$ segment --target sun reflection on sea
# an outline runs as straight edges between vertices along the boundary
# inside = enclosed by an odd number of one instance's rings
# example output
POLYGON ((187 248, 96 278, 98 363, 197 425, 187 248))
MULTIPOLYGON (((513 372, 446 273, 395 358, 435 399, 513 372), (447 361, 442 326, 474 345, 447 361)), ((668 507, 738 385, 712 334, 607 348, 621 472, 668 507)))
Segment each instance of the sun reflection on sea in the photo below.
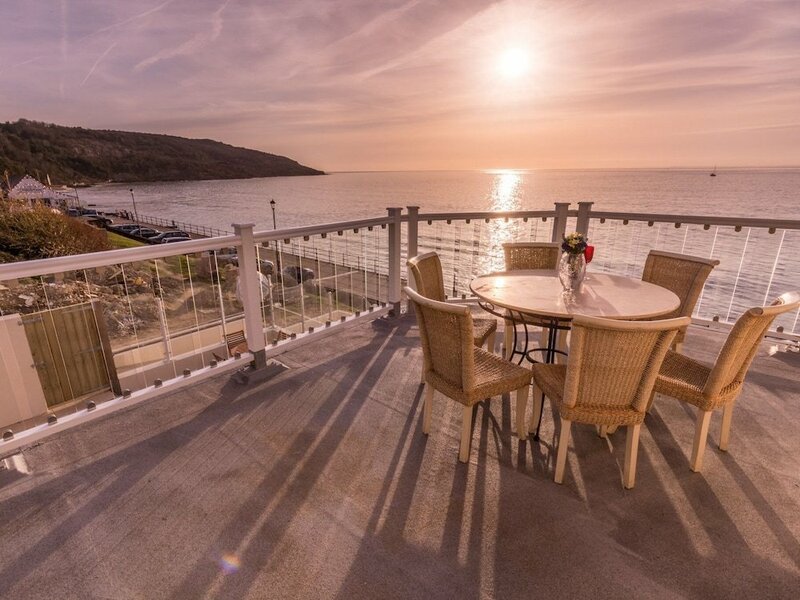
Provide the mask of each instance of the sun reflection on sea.
MULTIPOLYGON (((518 211, 522 209, 522 173, 516 170, 504 170, 491 171, 495 176, 490 189, 490 210, 498 212, 518 211)), ((513 221, 502 219, 492 219, 488 228, 489 251, 484 258, 482 266, 483 272, 504 270, 504 261, 502 244, 513 240, 518 234, 518 224, 513 221)))

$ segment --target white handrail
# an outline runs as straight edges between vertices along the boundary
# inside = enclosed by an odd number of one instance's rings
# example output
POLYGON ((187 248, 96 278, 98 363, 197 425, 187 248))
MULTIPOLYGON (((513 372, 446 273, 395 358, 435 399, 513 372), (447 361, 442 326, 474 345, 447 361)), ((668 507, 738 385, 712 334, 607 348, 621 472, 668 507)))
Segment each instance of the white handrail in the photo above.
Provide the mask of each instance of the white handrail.
MULTIPOLYGON (((120 249, 84 254, 0 264, 0 281, 19 278, 40 276, 72 271, 155 259, 214 250, 240 245, 241 240, 236 234, 217 237, 131 248, 120 249)), ((253 237, 257 243, 261 242, 296 238, 348 230, 388 225, 389 221, 386 217, 331 223, 322 225, 255 232, 253 237)))
POLYGON ((689 215, 638 213, 595 211, 590 213, 592 219, 620 220, 639 221, 658 223, 673 223, 686 224, 713 225, 770 229, 800 229, 800 220, 763 219, 759 218, 733 217, 702 215, 689 215))
POLYGON ((386 217, 331 223, 305 227, 300 227, 276 230, 267 230, 254 233, 254 238, 257 243, 268 241, 287 239, 332 233, 348 230, 357 229, 387 225, 391 220, 386 217))
POLYGON ((142 261, 213 250, 238 245, 239 237, 235 235, 214 238, 206 238, 188 241, 112 250, 85 254, 57 257, 0 264, 0 281, 28 277, 32 277, 119 264, 142 261))

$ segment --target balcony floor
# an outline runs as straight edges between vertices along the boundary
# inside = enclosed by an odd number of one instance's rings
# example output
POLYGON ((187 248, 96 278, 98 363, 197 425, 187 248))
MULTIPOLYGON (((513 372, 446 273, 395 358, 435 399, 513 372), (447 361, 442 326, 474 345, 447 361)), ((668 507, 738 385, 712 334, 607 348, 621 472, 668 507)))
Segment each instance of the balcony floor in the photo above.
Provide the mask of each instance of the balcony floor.
MULTIPOLYGON (((49 438, 24 452, 31 475, 0 472, 0 589, 7 598, 458 598, 603 597, 797 597, 800 567, 800 354, 759 354, 734 415, 730 452, 716 449, 721 415, 713 418, 703 474, 691 473, 687 464, 694 431, 694 413, 674 400, 659 398, 642 431, 636 489, 627 491, 620 486, 625 430, 612 436, 613 449, 588 426, 574 426, 565 485, 552 483, 554 416, 547 405, 541 443, 521 442, 511 433, 512 402, 506 397, 478 407, 470 463, 456 461, 461 408, 437 396, 430 437, 421 434, 420 348, 414 318, 366 322, 280 356, 289 369, 262 384, 243 386, 221 376, 49 438)), ((700 358, 712 358, 725 336, 692 328, 685 351, 700 358)))

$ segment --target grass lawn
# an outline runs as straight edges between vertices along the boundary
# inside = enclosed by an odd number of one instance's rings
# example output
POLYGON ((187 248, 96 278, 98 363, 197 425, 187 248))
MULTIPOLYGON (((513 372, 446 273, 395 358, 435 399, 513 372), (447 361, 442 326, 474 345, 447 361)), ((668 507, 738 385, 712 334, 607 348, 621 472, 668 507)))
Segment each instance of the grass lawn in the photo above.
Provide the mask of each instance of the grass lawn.
POLYGON ((145 245, 145 243, 134 240, 109 231, 107 231, 108 240, 111 245, 113 249, 122 248, 128 248, 141 246, 145 245))

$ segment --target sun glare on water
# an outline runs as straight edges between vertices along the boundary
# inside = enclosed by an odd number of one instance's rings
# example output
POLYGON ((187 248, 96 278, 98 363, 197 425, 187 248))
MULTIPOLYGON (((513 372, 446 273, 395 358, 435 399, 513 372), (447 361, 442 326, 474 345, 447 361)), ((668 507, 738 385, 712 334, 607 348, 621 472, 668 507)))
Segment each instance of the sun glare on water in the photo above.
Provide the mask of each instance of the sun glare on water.
POLYGON ((507 50, 499 57, 498 64, 499 70, 502 75, 509 79, 515 79, 520 77, 527 73, 530 67, 530 58, 528 52, 521 48, 512 48, 507 50))

